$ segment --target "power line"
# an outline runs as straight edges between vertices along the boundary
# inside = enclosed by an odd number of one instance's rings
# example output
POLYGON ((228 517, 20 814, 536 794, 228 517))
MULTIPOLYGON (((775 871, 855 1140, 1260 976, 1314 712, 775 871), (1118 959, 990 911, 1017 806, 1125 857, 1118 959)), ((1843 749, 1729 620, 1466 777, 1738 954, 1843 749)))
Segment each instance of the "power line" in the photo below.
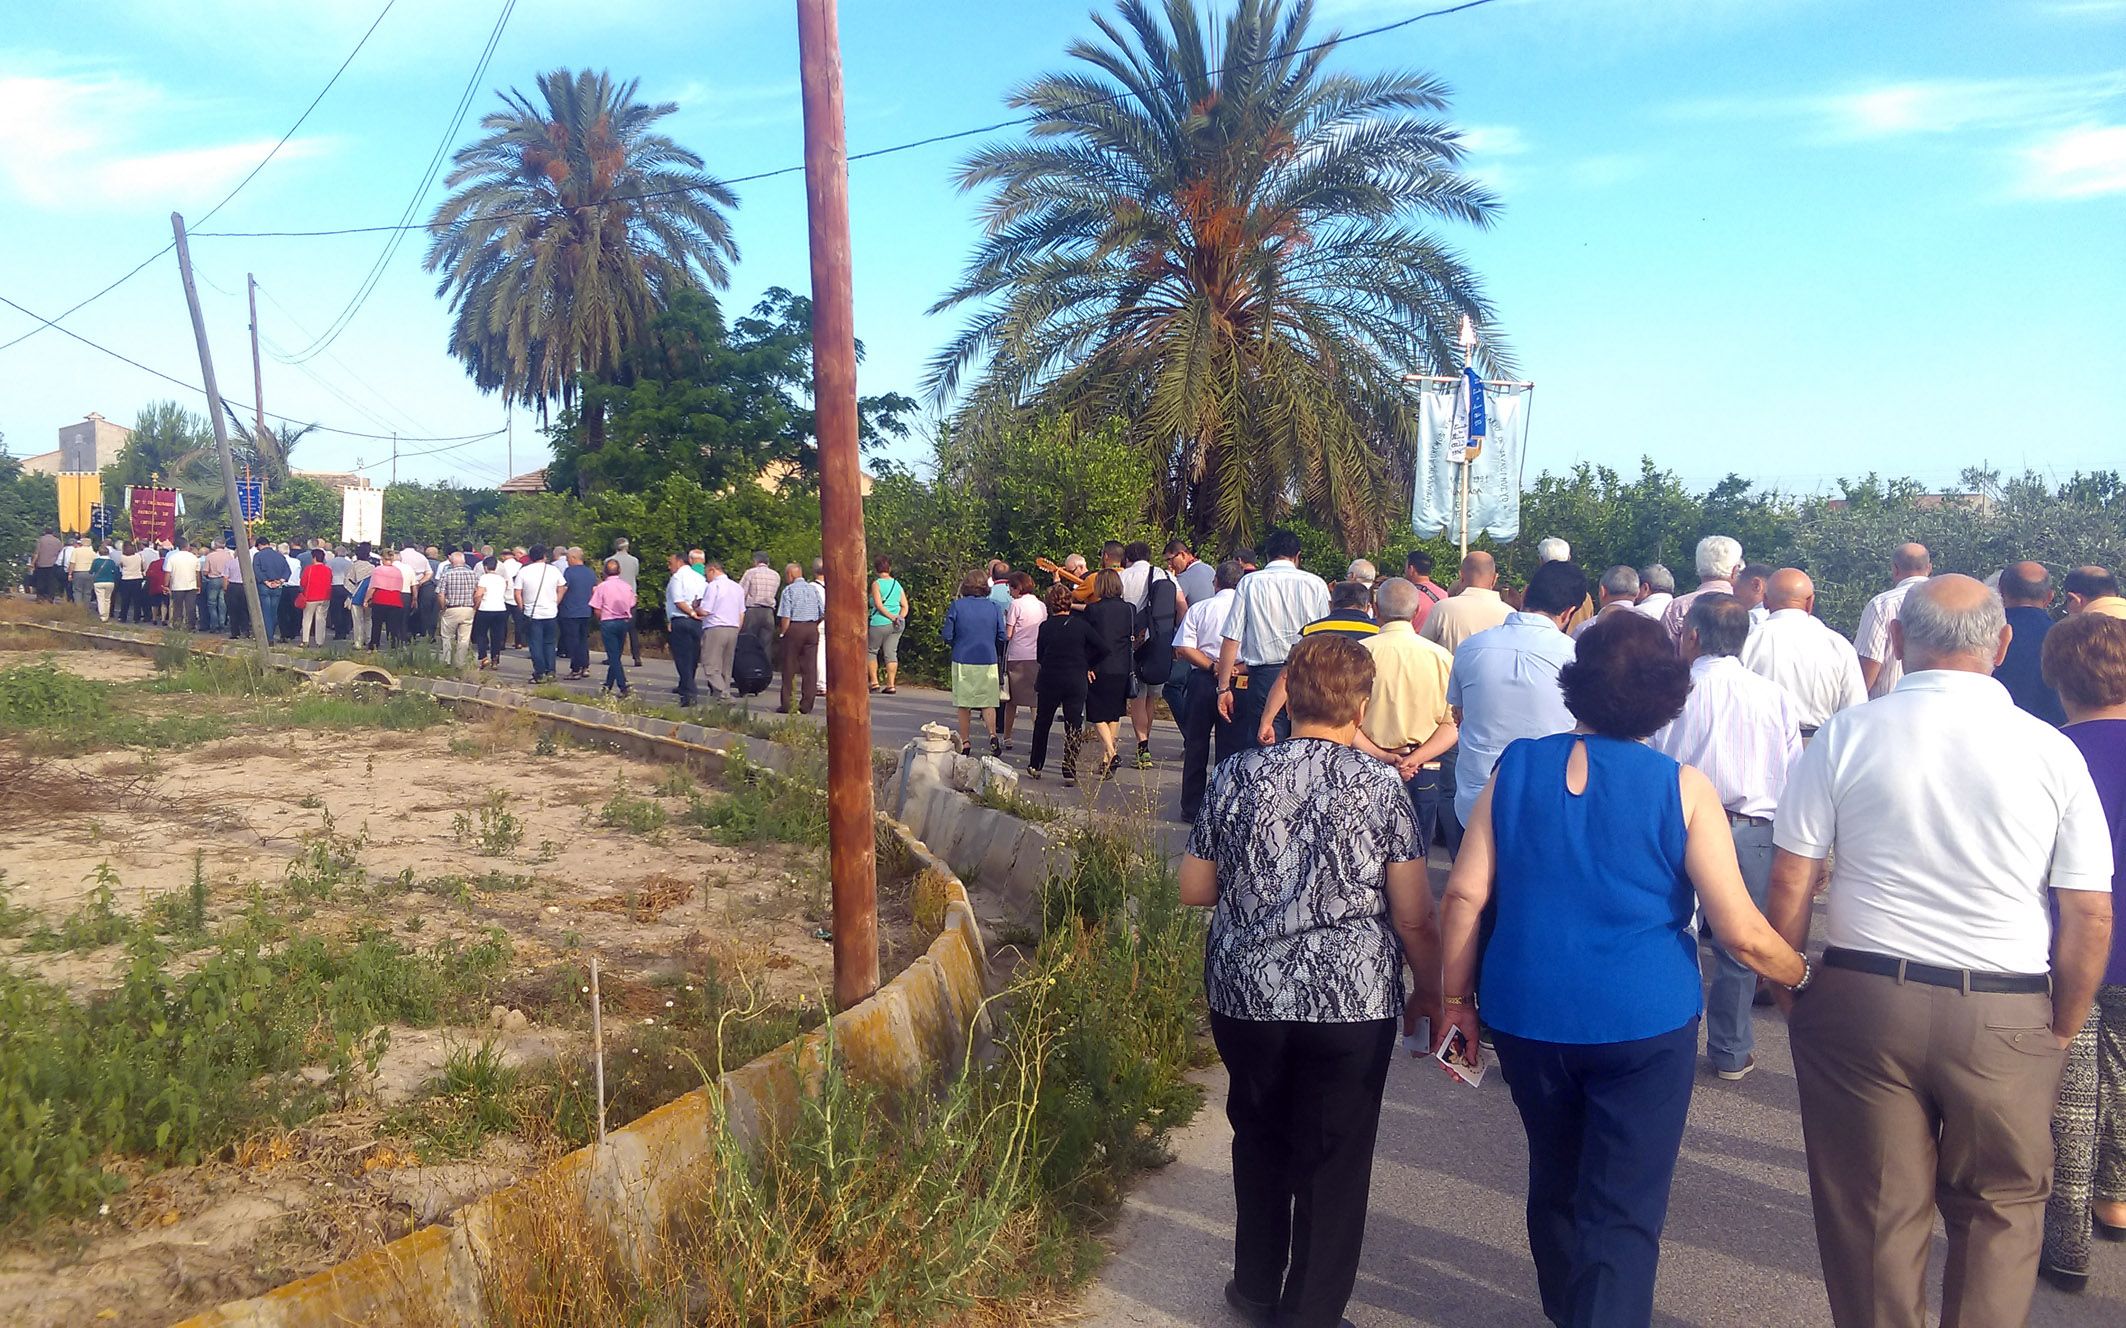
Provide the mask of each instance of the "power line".
MULTIPOLYGON (((257 164, 218 202, 198 219, 203 224, 220 211, 250 183, 292 138, 351 64, 397 1, 387 0, 383 7, 353 48, 297 119, 257 164)), ((118 288, 174 249, 174 239, 120 277, 42 325, 0 345, 2 352, 44 331, 46 327, 57 327, 59 323, 118 288)))
MULTIPOLYGON (((438 177, 489 67, 518 0, 505 0, 486 42, 449 117, 428 162, 400 217, 401 226, 412 218, 438 177)), ((320 336, 296 354, 296 361, 308 361, 329 347, 349 327, 383 277, 406 232, 402 229, 393 231, 353 295, 320 336)))
MULTIPOLYGON (((849 155, 846 160, 853 163, 1034 124, 1058 115, 1135 98, 1138 92, 1126 90, 976 127, 943 133, 849 155)), ((564 209, 574 212, 774 179, 804 171, 801 163, 742 176, 615 197, 564 209)), ((191 231, 191 238, 316 238, 440 229, 436 222, 403 223, 323 229, 234 232, 191 231)), ((1496 0, 1467 0, 1454 6, 1432 10, 1351 33, 1336 35, 1288 53, 1295 57, 1390 33, 1429 19, 1451 15, 1492 4, 1496 0)), ((479 213, 475 219, 485 221, 553 215, 554 208, 479 213)), ((1206 77, 1272 63, 1284 57, 1264 57, 1207 70, 1206 77)), ((1180 85, 1181 79, 1170 79, 1151 85, 1152 89, 1169 89, 1180 85)))

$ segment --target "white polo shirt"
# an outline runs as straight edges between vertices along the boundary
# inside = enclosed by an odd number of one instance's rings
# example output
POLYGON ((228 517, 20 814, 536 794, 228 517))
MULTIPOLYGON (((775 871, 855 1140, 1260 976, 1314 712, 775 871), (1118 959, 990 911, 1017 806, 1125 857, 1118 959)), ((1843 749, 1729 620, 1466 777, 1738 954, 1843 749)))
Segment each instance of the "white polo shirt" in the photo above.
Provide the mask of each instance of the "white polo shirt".
POLYGON ((1869 700, 1855 648, 1841 635, 1804 610, 1791 608, 1774 612, 1749 637, 1740 655, 1744 667, 1784 688, 1796 704, 1802 726, 1817 729, 1836 713, 1869 700))
POLYGON ((2110 833, 2094 782, 2078 749, 2059 730, 2017 708, 2004 687, 1987 675, 1929 669, 1905 676, 1890 695, 1832 716, 1793 766, 1776 819, 1774 841, 1779 848, 1818 860, 1835 851, 1824 934, 1828 946, 1870 951, 1935 965, 2005 973, 2048 973, 2052 930, 2045 889, 2110 891, 2113 867, 2110 833))

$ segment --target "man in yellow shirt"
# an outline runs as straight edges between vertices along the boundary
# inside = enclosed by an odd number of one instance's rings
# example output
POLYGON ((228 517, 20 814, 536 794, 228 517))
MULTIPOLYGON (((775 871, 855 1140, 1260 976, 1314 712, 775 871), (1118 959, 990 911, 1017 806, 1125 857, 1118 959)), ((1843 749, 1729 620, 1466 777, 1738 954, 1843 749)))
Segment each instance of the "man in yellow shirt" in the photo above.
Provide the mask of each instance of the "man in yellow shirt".
POLYGON ((1473 549, 1462 561, 1459 586, 1455 595, 1431 608, 1425 618, 1422 635, 1424 639, 1441 646, 1451 653, 1468 637, 1503 623, 1512 611, 1496 589, 1497 571, 1493 555, 1473 549))
POLYGON ((2088 612, 2126 620, 2126 598, 2121 597, 2116 577, 2102 566, 2086 565, 2075 569, 2065 577, 2063 583, 2066 611, 2070 615, 2088 612))
MULTIPOLYGON (((1377 633, 1361 641, 1373 659, 1376 677, 1355 746, 1376 758, 1395 764, 1411 798, 1418 822, 1422 847, 1440 843, 1453 853, 1460 844, 1460 826, 1454 814, 1453 752, 1459 736, 1446 699, 1453 657, 1446 648, 1420 636, 1412 625, 1421 605, 1418 588, 1403 578, 1382 580, 1376 591, 1377 633)), ((1427 616, 1428 623, 1437 616, 1444 603, 1427 616)))

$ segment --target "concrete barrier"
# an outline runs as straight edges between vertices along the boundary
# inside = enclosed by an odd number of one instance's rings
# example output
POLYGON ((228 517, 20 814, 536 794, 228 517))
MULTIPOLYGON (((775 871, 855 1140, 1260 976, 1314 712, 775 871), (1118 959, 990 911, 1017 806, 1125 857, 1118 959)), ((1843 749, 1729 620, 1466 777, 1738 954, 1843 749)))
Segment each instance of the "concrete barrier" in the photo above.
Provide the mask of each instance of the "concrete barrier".
MULTIPOLYGON (((251 1299, 228 1303, 184 1321, 175 1328, 321 1328, 394 1323, 475 1327, 486 1323, 481 1274, 515 1218, 558 1193, 581 1198, 585 1220, 604 1224, 622 1252, 635 1250, 717 1166, 719 1130, 748 1145, 793 1122, 805 1088, 823 1065, 830 1033, 823 1028, 803 1036, 650 1113, 516 1184, 464 1206, 446 1220, 332 1268, 251 1299)), ((852 1076, 885 1088, 912 1088, 940 1078, 986 1036, 987 951, 968 891, 950 866, 901 821, 879 816, 912 863, 918 897, 942 903, 938 933, 924 952, 869 999, 832 1018, 832 1043, 852 1076)), ((718 772, 734 756, 769 769, 787 769, 787 750, 744 735, 510 693, 457 680, 408 677, 401 684, 460 706, 521 710, 586 740, 612 743, 644 755, 718 772)), ((90 645, 152 656, 157 641, 106 630, 8 624, 63 648, 90 645)), ((212 654, 227 648, 210 641, 194 647, 212 654)), ((316 664, 283 656, 287 668, 316 664)))

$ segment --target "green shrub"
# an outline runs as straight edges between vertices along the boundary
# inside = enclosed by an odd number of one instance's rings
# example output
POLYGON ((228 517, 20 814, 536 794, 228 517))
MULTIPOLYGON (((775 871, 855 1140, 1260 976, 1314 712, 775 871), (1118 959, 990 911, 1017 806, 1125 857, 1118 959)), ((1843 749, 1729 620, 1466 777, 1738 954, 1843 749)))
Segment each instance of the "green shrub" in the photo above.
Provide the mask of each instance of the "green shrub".
POLYGON ((504 856, 514 850, 522 840, 524 833, 523 823, 508 807, 508 797, 501 789, 493 789, 476 809, 456 813, 452 820, 453 832, 460 843, 467 844, 484 856, 504 856))
POLYGON ((32 933, 23 946, 28 951, 73 951, 97 948, 116 943, 130 936, 134 929, 133 921, 115 908, 115 889, 120 881, 108 861, 98 864, 91 875, 94 885, 81 906, 64 920, 56 931, 48 928, 32 933))
POLYGON ((44 661, 0 671, 0 727, 23 729, 81 727, 97 724, 111 712, 109 685, 86 680, 44 661))
POLYGON ((665 808, 652 798, 631 793, 626 789, 624 781, 616 780, 613 793, 601 808, 597 818, 600 825, 610 828, 623 829, 642 836, 656 836, 663 830, 668 818, 665 808))

